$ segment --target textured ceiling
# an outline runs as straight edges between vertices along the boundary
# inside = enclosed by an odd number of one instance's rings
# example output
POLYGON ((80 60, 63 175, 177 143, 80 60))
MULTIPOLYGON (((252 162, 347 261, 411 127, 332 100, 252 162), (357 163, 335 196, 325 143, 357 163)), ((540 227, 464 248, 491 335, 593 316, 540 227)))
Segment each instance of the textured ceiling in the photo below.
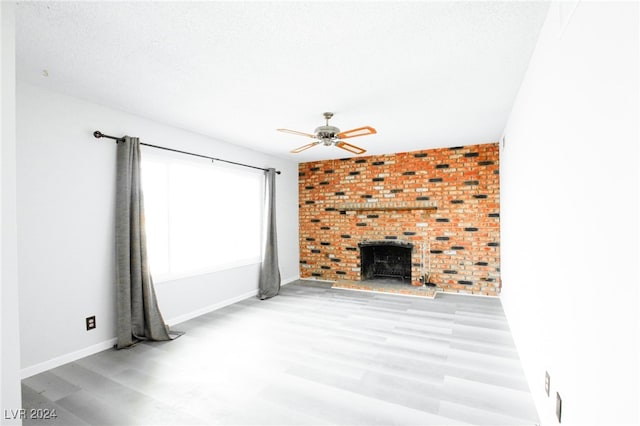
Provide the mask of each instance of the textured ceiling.
POLYGON ((497 141, 500 137, 529 60, 548 7, 548 2, 312 2, 20 2, 17 14, 17 73, 22 80, 229 142, 299 162, 351 156, 348 152, 334 147, 318 146, 295 156, 287 152, 312 140, 274 131, 281 127, 310 132, 323 123, 322 111, 335 112, 331 124, 345 130, 371 124, 379 134, 348 140, 368 150, 368 155, 497 141))

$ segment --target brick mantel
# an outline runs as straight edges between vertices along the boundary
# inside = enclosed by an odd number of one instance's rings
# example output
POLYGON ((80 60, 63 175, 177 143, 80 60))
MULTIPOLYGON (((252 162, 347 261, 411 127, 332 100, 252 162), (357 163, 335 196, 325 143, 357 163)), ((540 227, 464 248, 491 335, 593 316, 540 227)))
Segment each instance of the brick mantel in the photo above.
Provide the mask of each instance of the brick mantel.
POLYGON ((414 210, 436 210, 437 208, 436 204, 432 202, 411 203, 403 202, 392 202, 390 203, 350 203, 336 206, 336 209, 340 211, 391 211, 414 210))

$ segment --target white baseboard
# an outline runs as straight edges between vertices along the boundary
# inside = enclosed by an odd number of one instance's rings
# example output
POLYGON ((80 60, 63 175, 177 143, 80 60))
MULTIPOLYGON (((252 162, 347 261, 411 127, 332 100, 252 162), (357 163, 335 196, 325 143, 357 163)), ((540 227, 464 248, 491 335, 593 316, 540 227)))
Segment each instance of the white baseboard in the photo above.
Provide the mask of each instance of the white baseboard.
MULTIPOLYGON (((24 379, 40 373, 97 353, 111 348, 116 344, 117 338, 112 339, 92 345, 83 349, 59 356, 41 363, 21 369, 21 378, 24 379)), ((257 289, 222 301, 176 317, 166 320, 167 324, 172 326, 211 312, 248 298, 257 296, 257 289)), ((300 276, 295 276, 282 280, 281 285, 286 285, 298 280, 300 276)))
POLYGON ((166 321, 169 326, 173 326, 180 323, 184 322, 227 306, 257 295, 258 291, 256 289, 239 295, 205 307, 196 310, 170 319, 166 321))
POLYGON ((300 279, 300 276, 298 275, 296 276, 285 279, 284 278, 281 282, 281 286, 283 286, 291 283, 300 279))
MULTIPOLYGON (((232 304, 257 295, 258 291, 256 289, 232 298, 224 300, 215 304, 210 305, 180 316, 167 320, 167 324, 171 326, 184 322, 197 317, 225 307, 232 304)), ((295 277, 282 280, 281 283, 281 287, 299 279, 296 275, 295 277)))
POLYGON ((110 340, 98 343, 74 352, 62 355, 35 365, 21 369, 21 378, 24 379, 40 373, 60 366, 111 348, 115 345, 117 340, 115 337, 110 340))

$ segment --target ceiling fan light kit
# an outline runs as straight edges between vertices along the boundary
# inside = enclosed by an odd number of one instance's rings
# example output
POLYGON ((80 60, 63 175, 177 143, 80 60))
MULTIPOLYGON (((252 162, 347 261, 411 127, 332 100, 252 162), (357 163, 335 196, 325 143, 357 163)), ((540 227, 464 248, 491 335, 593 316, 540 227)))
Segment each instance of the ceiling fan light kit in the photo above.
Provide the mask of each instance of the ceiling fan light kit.
POLYGON ((302 146, 290 151, 292 153, 299 153, 320 144, 327 146, 335 146, 357 155, 367 151, 362 148, 343 141, 341 139, 377 134, 376 130, 370 126, 365 126, 341 132, 339 128, 329 125, 329 121, 333 116, 333 112, 325 112, 323 115, 325 119, 325 125, 317 127, 312 134, 297 131, 288 129, 277 129, 278 131, 311 138, 317 141, 302 146))

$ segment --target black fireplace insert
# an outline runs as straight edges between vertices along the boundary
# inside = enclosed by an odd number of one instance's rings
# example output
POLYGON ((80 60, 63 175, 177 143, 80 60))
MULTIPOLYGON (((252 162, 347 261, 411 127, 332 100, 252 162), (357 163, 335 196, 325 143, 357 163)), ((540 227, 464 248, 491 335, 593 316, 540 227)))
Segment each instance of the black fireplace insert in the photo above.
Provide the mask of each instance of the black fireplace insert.
POLYGON ((372 241, 366 240, 359 243, 361 262, 361 280, 368 280, 389 278, 393 278, 411 284, 411 257, 413 244, 409 242, 398 240, 386 240, 372 241))

